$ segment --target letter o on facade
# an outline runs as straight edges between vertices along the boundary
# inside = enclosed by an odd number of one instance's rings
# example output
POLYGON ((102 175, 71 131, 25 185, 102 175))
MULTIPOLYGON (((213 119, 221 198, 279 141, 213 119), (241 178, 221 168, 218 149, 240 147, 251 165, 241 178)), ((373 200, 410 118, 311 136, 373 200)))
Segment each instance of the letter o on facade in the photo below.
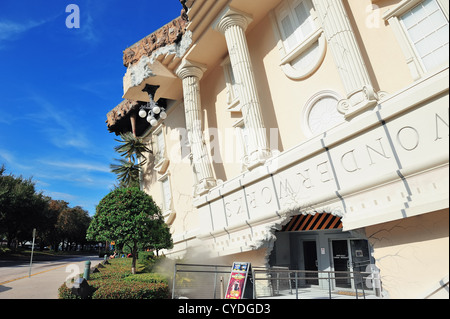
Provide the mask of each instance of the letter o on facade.
POLYGON ((267 204, 271 203, 272 199, 272 192, 268 187, 264 187, 261 191, 262 198, 265 204, 267 204))
POLYGON ((418 131, 414 128, 410 126, 405 126, 398 131, 397 136, 397 140, 401 147, 407 151, 411 151, 415 149, 419 145, 420 137, 418 131))

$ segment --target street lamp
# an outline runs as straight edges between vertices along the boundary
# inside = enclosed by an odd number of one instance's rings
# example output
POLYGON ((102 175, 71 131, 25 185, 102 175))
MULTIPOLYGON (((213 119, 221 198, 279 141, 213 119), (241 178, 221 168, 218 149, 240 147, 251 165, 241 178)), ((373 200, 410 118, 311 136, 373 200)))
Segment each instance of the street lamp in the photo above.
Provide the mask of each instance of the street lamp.
POLYGON ((158 118, 163 120, 167 118, 167 113, 165 112, 165 108, 161 107, 154 101, 154 97, 155 93, 159 86, 151 85, 147 84, 142 91, 148 93, 149 97, 149 102, 146 104, 141 106, 138 114, 142 118, 146 118, 147 122, 149 122, 151 126, 155 126, 158 122, 158 118))

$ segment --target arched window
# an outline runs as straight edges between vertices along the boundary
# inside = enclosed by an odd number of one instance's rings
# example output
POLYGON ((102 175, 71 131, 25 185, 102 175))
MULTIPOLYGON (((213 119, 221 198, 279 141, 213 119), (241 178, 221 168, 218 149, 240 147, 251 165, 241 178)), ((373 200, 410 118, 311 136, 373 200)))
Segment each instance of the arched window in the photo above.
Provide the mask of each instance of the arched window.
POLYGON ((325 37, 321 28, 311 0, 284 0, 278 8, 274 12, 274 29, 276 34, 280 40, 278 46, 281 56, 281 68, 288 77, 294 79, 302 79, 310 75, 317 70, 325 55, 326 42, 325 37))
POLYGON ((311 137, 320 134, 337 125, 345 121, 344 114, 340 113, 337 108, 338 102, 340 98, 338 94, 332 91, 320 91, 308 100, 304 109, 303 116, 303 124, 302 126, 307 137, 311 137))

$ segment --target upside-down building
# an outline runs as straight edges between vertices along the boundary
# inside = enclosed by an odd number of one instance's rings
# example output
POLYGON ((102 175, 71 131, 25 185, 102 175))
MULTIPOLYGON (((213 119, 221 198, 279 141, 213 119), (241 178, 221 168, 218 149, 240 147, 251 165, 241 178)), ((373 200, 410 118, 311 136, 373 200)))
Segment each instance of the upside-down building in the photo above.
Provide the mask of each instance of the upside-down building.
MULTIPOLYGON (((248 261, 261 266, 279 266, 307 270, 365 270, 371 265, 379 269, 384 297, 395 298, 448 297, 449 247, 449 101, 448 96, 449 2, 442 0, 183 0, 183 14, 124 51, 123 101, 108 113, 108 129, 117 134, 130 131, 143 138, 152 150, 141 174, 141 187, 161 206, 175 245, 165 255, 175 258, 197 253, 212 260, 230 261, 248 261)), ((348 288, 352 282, 335 281, 334 287, 348 288)))

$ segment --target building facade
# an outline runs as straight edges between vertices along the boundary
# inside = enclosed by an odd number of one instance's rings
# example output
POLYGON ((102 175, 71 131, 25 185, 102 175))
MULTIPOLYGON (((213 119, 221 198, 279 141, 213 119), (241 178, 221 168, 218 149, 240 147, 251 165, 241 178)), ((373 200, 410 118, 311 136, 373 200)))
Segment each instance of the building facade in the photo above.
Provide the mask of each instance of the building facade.
MULTIPOLYGON (((185 0, 181 16, 124 51, 124 101, 108 114, 109 130, 116 133, 132 130, 147 142, 152 151, 141 175, 141 187, 159 203, 172 233, 175 247, 165 254, 173 258, 189 256, 216 262, 247 261, 260 266, 284 266, 292 269, 337 271, 379 269, 384 298, 448 298, 449 240, 448 152, 449 142, 448 71, 449 3, 440 0, 185 0)), ((335 287, 347 288, 351 282, 334 282, 335 287)))

